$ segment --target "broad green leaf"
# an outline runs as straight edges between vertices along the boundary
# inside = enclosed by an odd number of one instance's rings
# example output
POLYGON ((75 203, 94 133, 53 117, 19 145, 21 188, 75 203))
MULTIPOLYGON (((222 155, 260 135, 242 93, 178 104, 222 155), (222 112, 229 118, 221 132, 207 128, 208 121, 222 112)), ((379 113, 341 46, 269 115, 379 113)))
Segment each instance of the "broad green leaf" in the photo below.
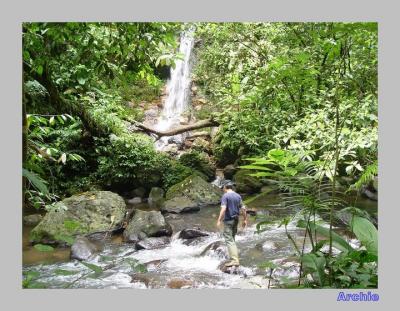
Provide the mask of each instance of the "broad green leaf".
POLYGON ((258 265, 259 268, 266 269, 275 269, 279 266, 271 261, 268 261, 264 262, 258 265))
POLYGON ((87 267, 93 271, 94 271, 95 275, 95 277, 96 277, 100 276, 103 272, 103 270, 100 266, 90 263, 85 262, 81 262, 81 264, 85 265, 87 267))
MULTIPOLYGON (((349 252, 353 250, 353 249, 350 244, 339 235, 333 231, 332 232, 332 245, 336 248, 344 252, 349 252)), ((310 222, 309 224, 311 231, 315 231, 326 238, 329 238, 329 228, 326 228, 316 224, 314 226, 314 223, 310 222)), ((302 228, 306 228, 306 222, 303 220, 299 220, 297 224, 298 227, 302 228)))
POLYGON ((43 67, 44 66, 40 65, 36 68, 36 72, 40 75, 42 75, 43 71, 43 67))
POLYGON ((309 253, 302 256, 302 263, 305 270, 306 271, 311 272, 312 275, 315 281, 321 286, 323 286, 325 281, 325 273, 324 271, 326 262, 325 258, 321 256, 317 256, 317 255, 313 253, 309 253))
POLYGON ((356 236, 358 240, 360 240, 361 244, 365 246, 367 250, 373 254, 378 255, 378 233, 376 228, 368 219, 354 215, 352 218, 351 226, 351 230, 353 231, 356 236))
POLYGON ((23 176, 27 178, 30 182, 37 190, 45 195, 49 194, 49 192, 44 180, 38 175, 34 173, 23 168, 23 176))
POLYGON ((257 165, 243 165, 245 166, 240 166, 241 169, 260 170, 267 171, 272 171, 271 169, 263 166, 257 165))

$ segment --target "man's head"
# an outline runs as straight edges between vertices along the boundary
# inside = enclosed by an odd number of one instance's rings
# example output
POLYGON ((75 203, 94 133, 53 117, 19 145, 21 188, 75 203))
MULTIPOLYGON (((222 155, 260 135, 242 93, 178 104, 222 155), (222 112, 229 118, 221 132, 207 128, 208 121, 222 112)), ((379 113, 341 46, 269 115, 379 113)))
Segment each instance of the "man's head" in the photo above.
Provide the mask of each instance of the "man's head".
POLYGON ((223 188, 224 192, 226 192, 230 190, 233 190, 233 184, 229 183, 228 183, 226 184, 225 184, 223 188))

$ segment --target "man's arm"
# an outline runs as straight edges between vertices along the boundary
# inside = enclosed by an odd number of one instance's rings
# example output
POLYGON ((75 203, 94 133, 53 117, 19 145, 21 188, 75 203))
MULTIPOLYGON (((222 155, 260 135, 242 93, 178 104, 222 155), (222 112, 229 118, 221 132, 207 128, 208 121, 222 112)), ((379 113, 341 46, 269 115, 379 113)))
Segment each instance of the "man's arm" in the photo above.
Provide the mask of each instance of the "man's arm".
POLYGON ((217 223, 218 228, 221 224, 221 222, 225 214, 226 209, 226 205, 221 205, 221 208, 219 216, 217 222, 217 223))

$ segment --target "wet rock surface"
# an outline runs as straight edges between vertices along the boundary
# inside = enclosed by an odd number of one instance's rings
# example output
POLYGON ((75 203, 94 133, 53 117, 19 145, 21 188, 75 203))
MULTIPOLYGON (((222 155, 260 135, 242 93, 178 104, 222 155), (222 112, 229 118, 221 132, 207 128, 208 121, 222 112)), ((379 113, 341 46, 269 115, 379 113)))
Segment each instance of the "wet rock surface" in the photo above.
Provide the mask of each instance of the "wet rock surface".
POLYGON ((166 212, 179 213, 199 210, 203 206, 217 204, 219 203, 222 192, 219 188, 210 184, 202 178, 196 175, 191 175, 181 182, 171 187, 166 194, 166 200, 162 209, 162 210, 166 212))
POLYGON ((208 236, 210 235, 206 232, 202 231, 198 229, 185 229, 181 231, 180 232, 178 237, 181 239, 191 239, 201 237, 208 236))
POLYGON ((101 231, 107 231, 116 229, 120 227, 126 212, 126 205, 122 197, 115 193, 108 191, 92 191, 72 196, 56 203, 35 228, 31 232, 31 241, 38 242, 44 241, 49 242, 63 242, 59 237, 81 234, 88 234, 101 231))
POLYGON ((148 202, 151 207, 160 207, 163 205, 164 201, 164 190, 161 188, 157 187, 153 187, 149 193, 148 202))
POLYGON ((135 247, 137 250, 144 249, 156 249, 161 248, 167 246, 170 242, 170 237, 166 236, 162 237, 154 237, 146 238, 136 243, 135 247))
POLYGON ((87 260, 93 257, 97 252, 101 251, 101 247, 92 242, 87 238, 85 237, 81 236, 77 237, 71 248, 71 259, 76 259, 82 261, 87 260))
POLYGON ((148 237, 171 236, 172 232, 172 228, 159 211, 147 211, 137 210, 123 233, 124 241, 131 243, 136 243, 148 237))

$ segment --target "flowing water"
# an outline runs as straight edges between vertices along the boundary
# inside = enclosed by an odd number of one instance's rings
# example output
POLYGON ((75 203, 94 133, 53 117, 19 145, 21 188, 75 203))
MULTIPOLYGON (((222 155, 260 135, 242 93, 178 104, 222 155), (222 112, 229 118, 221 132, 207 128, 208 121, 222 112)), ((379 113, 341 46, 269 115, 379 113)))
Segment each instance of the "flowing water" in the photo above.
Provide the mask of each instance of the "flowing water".
MULTIPOLYGON (((167 83, 167 96, 161 114, 155 127, 157 130, 164 131, 180 125, 181 115, 187 108, 189 104, 190 84, 190 75, 191 69, 190 62, 190 58, 194 43, 193 30, 189 30, 181 35, 179 52, 183 55, 183 59, 175 61, 176 65, 175 68, 171 68, 171 77, 167 83)), ((179 142, 183 142, 184 134, 180 134, 172 137, 163 137, 158 140, 155 145, 157 150, 163 150, 168 145, 171 140, 179 142)))
MULTIPOLYGON (((257 221, 251 216, 249 226, 245 229, 240 229, 236 238, 237 244, 240 252, 241 264, 237 274, 228 274, 221 271, 218 267, 226 259, 225 255, 226 251, 221 234, 216 227, 215 223, 219 210, 218 206, 203 207, 198 213, 178 214, 167 214, 166 218, 173 228, 173 234, 170 244, 162 248, 150 250, 135 250, 131 244, 123 243, 120 236, 116 236, 105 244, 103 250, 88 262, 103 267, 104 271, 101 275, 93 277, 91 270, 78 261, 69 259, 67 250, 60 249, 53 253, 37 254, 38 253, 25 243, 24 250, 24 272, 37 271, 41 274, 37 280, 50 288, 161 288, 179 286, 194 288, 267 288, 269 282, 265 277, 268 271, 257 266, 263 262, 272 261, 280 266, 271 275, 274 279, 271 284, 273 286, 283 279, 295 281, 298 275, 299 265, 294 256, 294 249, 286 235, 284 227, 279 227, 279 220, 288 215, 294 215, 295 211, 285 208, 279 207, 279 197, 275 195, 269 195, 267 202, 257 208, 259 212, 265 214, 273 222, 262 232, 257 234, 256 225, 257 221), (178 232, 186 228, 198 228, 209 233, 209 236, 198 238, 190 242, 178 238, 178 232), (141 263, 147 267, 147 272, 137 273, 132 268, 131 262, 141 263), (69 270, 76 274, 68 275, 62 275, 61 270, 69 270)), ((288 225, 288 230, 300 246, 304 235, 304 231, 295 227, 295 220, 288 225)), ((355 246, 359 245, 357 241, 348 236, 349 242, 355 246)), ((346 234, 344 227, 336 227, 336 231, 346 234)), ((362 208, 365 200, 361 199, 358 206, 362 208)), ((140 208, 149 209, 145 204, 140 208)), ((310 248, 307 241, 306 250, 310 248)))

